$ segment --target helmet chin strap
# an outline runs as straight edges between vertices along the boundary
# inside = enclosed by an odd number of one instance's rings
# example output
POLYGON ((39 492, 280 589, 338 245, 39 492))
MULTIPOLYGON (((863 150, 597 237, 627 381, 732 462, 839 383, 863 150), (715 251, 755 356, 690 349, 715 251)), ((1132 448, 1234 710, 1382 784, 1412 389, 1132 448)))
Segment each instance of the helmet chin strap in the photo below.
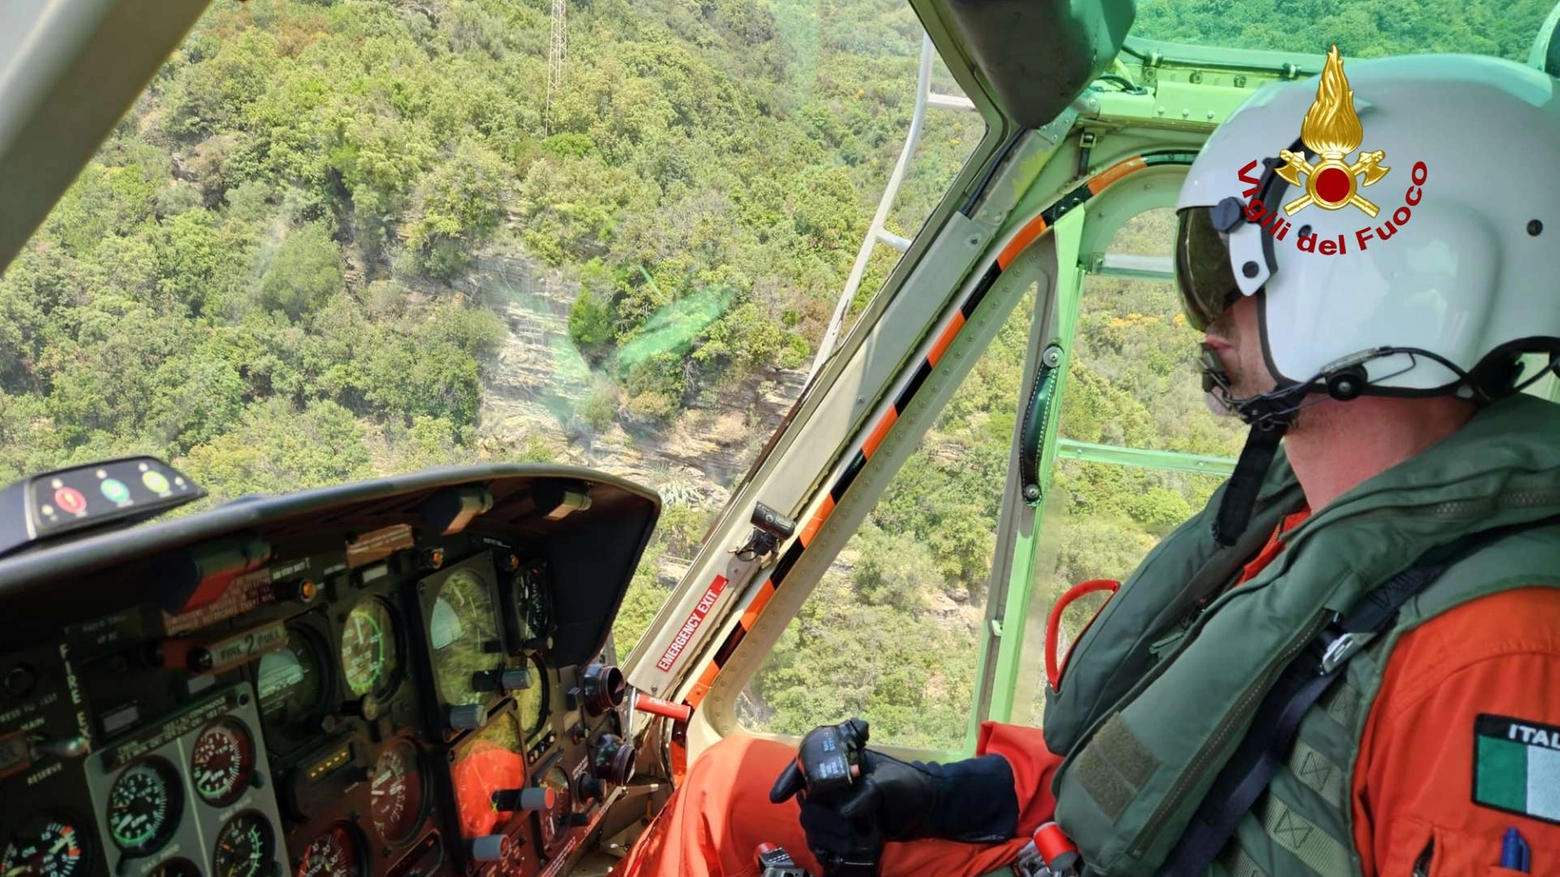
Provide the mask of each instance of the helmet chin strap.
POLYGON ((1232 546, 1247 528, 1264 479, 1278 450, 1282 438, 1295 421, 1303 399, 1309 390, 1308 385, 1292 383, 1257 396, 1237 398, 1232 395, 1230 379, 1214 351, 1205 344, 1200 359, 1204 390, 1216 403, 1251 427, 1236 466, 1226 486, 1213 526, 1213 535, 1218 544, 1232 546))

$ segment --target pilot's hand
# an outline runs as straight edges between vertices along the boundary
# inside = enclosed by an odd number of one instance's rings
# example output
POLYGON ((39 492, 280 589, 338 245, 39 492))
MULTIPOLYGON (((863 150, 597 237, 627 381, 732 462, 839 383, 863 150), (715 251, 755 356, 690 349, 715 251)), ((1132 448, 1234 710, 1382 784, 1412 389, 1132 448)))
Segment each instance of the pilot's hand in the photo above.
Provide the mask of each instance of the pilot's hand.
POLYGON ((939 836, 929 822, 938 800, 939 780, 920 763, 907 763, 870 749, 863 751, 863 779, 833 803, 839 814, 847 820, 866 820, 877 826, 885 840, 904 841, 939 836))
POLYGON ((921 767, 869 749, 862 752, 862 778, 826 802, 809 800, 801 771, 793 761, 781 775, 771 791, 771 800, 777 804, 797 795, 801 809, 801 822, 808 835, 809 845, 843 853, 851 849, 852 838, 859 836, 865 826, 874 827, 885 840, 903 841, 930 837, 927 821, 937 799, 937 778, 921 767))
POLYGON ((990 755, 947 764, 905 762, 871 749, 864 750, 862 779, 827 802, 807 801, 804 779, 794 763, 780 775, 770 793, 775 804, 796 796, 801 806, 801 821, 811 847, 846 853, 852 848, 852 838, 859 839, 863 824, 871 825, 885 840, 900 841, 935 838, 972 842, 996 842, 1015 837, 1018 809, 1011 767, 1002 756, 990 755))

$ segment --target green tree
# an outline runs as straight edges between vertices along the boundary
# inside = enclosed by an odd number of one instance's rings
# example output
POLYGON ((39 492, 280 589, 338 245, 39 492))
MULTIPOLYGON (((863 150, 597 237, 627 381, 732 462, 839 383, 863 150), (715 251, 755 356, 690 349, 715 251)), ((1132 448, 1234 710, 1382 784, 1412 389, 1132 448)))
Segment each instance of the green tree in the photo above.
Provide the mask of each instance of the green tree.
POLYGON ((331 297, 343 291, 344 283, 340 250, 327 229, 321 223, 310 223, 288 235, 272 252, 262 252, 262 274, 257 293, 257 302, 263 308, 280 311, 295 320, 322 307, 331 297))
POLYGON ((470 263, 472 251, 484 243, 497 225, 503 196, 505 168, 497 154, 477 140, 462 139, 449 159, 441 163, 418 184, 406 233, 408 246, 418 255, 420 267, 433 277, 449 280, 463 272, 470 263))

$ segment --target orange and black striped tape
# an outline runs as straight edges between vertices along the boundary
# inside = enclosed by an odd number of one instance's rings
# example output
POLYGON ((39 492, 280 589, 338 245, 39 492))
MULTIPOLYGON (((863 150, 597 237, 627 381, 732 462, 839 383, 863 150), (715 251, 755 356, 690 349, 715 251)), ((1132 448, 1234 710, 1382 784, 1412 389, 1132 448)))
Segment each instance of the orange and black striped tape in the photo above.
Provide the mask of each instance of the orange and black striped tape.
MULTIPOLYGON (((1119 180, 1143 169, 1167 165, 1189 165, 1197 154, 1191 151, 1162 150, 1125 159, 1092 176, 1025 223, 1000 250, 971 292, 937 332, 935 342, 890 406, 884 410, 822 502, 783 555, 697 679, 683 703, 695 708, 702 702, 727 661, 751 629, 836 506, 941 359, 944 353, 1004 270, 1061 218, 1119 180)), ((686 754, 673 742, 674 766, 686 766, 686 754)), ((682 770, 674 770, 674 778, 680 782, 682 770)))

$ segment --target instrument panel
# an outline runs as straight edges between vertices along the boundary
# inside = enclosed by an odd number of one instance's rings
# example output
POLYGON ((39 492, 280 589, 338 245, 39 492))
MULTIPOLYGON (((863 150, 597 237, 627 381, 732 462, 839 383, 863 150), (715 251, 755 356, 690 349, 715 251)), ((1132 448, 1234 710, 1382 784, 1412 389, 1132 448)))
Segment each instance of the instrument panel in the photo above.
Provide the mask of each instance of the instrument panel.
POLYGON ((225 507, 195 516, 38 547, 0 563, 0 845, 3 877, 549 877, 566 871, 609 804, 634 774, 623 685, 609 634, 611 622, 660 507, 653 494, 605 475, 503 466, 455 470, 225 507))

